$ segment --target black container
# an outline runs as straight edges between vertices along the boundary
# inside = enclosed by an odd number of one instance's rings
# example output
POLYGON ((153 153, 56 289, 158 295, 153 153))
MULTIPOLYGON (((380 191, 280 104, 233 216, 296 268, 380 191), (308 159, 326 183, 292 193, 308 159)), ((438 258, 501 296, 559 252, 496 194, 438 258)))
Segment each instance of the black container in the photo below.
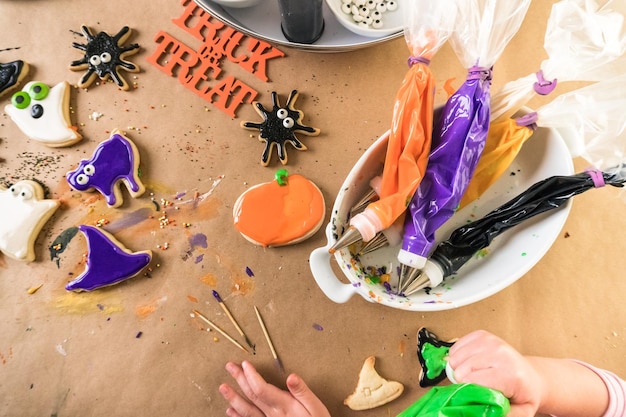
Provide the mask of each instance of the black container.
POLYGON ((286 38, 291 42, 305 44, 311 44, 317 41, 322 34, 324 29, 323 10, 323 0, 278 0, 280 15, 281 13, 281 29, 286 38))

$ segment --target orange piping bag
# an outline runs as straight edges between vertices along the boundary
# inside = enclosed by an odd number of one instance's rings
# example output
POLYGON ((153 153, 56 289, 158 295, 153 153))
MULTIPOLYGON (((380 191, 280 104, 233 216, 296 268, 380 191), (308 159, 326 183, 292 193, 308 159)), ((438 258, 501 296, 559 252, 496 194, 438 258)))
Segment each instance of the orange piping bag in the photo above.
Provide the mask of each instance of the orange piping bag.
POLYGON ((451 35, 456 17, 456 6, 454 0, 432 2, 416 1, 406 2, 404 33, 411 55, 408 60, 409 68, 396 95, 389 138, 382 177, 379 200, 369 204, 363 212, 358 214, 351 219, 350 228, 335 246, 340 246, 352 236, 356 235, 366 242, 370 240, 380 231, 387 228, 403 215, 426 170, 432 134, 435 80, 428 66, 432 57, 451 35))
POLYGON ((534 131, 532 123, 536 120, 536 114, 531 113, 535 120, 521 119, 506 119, 490 123, 484 150, 479 160, 473 175, 459 205, 459 209, 479 198, 504 172, 510 165, 516 157, 526 140, 531 137, 534 131))

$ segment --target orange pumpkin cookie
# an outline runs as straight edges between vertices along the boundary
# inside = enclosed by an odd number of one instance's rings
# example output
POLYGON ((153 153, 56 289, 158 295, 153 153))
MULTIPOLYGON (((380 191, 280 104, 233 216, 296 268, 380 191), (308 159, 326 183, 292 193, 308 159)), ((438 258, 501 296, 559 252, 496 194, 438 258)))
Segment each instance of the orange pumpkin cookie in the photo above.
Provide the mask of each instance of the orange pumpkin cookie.
POLYGON ((278 171, 274 181, 257 185, 245 191, 236 201, 233 209, 234 225, 243 236, 252 243, 266 247, 282 246, 300 242, 310 237, 318 231, 325 218, 325 203, 322 193, 314 183, 300 175, 288 175, 285 169, 278 171))

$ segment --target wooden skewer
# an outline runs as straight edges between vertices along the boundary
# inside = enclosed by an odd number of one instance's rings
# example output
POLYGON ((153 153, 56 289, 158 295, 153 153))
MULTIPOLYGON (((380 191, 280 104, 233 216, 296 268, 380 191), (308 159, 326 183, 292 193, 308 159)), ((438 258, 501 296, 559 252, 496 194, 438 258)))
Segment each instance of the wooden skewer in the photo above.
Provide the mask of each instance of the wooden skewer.
POLYGON ((249 353, 242 345, 235 340, 219 327, 212 322, 202 314, 196 310, 192 310, 194 311, 192 312, 221 334, 228 340, 236 346, 242 350, 247 353, 249 353))
POLYGON ((213 290, 212 294, 217 299, 218 303, 239 333, 245 340, 249 347, 254 351, 255 347, 250 341, 241 328, 229 310, 225 304, 217 291, 213 290))
POLYGON ((269 335, 267 329, 265 325, 258 309, 255 305, 254 307, 255 311, 260 325, 271 351, 271 352, 276 364, 280 370, 284 372, 284 369, 282 363, 277 354, 269 335))

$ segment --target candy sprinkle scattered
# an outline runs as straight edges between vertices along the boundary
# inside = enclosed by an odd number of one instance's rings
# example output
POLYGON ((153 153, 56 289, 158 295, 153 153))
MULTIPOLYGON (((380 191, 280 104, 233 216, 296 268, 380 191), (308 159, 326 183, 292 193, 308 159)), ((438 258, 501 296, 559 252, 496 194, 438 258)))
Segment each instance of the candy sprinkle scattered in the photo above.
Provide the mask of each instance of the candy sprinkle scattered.
POLYGON ((31 287, 27 290, 28 294, 32 294, 31 295, 38 291, 43 285, 44 284, 39 284, 39 285, 31 287))

